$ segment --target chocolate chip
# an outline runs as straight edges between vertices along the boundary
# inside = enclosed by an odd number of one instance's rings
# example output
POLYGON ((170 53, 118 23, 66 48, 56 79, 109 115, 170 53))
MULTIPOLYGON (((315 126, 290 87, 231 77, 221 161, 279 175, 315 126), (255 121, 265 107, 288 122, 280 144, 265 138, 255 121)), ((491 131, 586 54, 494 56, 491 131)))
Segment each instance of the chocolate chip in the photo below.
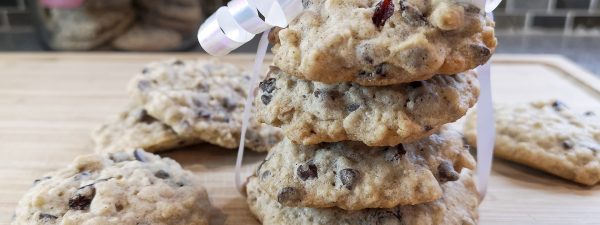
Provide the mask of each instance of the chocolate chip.
POLYGON ((394 11, 394 7, 395 7, 392 0, 381 0, 376 6, 375 11, 372 17, 372 21, 376 27, 380 28, 385 25, 386 21, 393 15, 394 11))
POLYGON ((165 172, 167 171, 161 170, 157 170, 159 171, 155 172, 154 176, 161 179, 166 179, 170 177, 169 173, 165 172))
POLYGON ((318 98, 322 93, 322 91, 318 89, 314 91, 313 94, 314 96, 318 98))
POLYGON ((376 66, 375 65, 375 70, 373 74, 374 76, 378 76, 385 77, 387 73, 388 68, 388 64, 384 63, 383 63, 376 66))
POLYGON ((390 211, 385 211, 379 210, 377 214, 376 215, 377 219, 377 223, 375 224, 399 224, 401 223, 397 223, 402 221, 402 217, 401 212, 399 209, 400 208, 396 208, 390 211))
POLYGON ((572 149, 574 146, 574 145, 573 141, 569 140, 564 140, 562 143, 563 148, 566 150, 572 149))
POLYGON ((140 91, 144 91, 148 89, 150 86, 151 85, 149 81, 145 80, 142 80, 138 82, 137 87, 140 91))
POLYGON ((316 165, 315 165, 313 161, 310 161, 303 165, 298 166, 297 171, 297 175, 302 181, 306 181, 306 180, 318 178, 318 169, 316 165))
POLYGON ((423 86, 423 82, 421 81, 417 81, 413 82, 407 84, 412 88, 419 88, 423 86))
POLYGON ((432 130, 433 128, 433 127, 429 125, 425 125, 424 128, 425 131, 428 132, 432 130))
POLYGON ((446 161, 442 161, 438 167, 438 174, 440 182, 455 181, 459 179, 459 174, 454 170, 453 166, 450 162, 446 161))
POLYGON ((358 181, 360 175, 358 171, 354 169, 344 169, 338 172, 338 176, 344 187, 348 189, 349 190, 353 190, 353 189, 358 181))
POLYGON ((202 109, 200 109, 197 113, 197 114, 200 118, 209 119, 211 117, 211 113, 202 109))
POLYGON ((68 202, 69 208, 75 210, 87 210, 96 194, 96 190, 93 183, 79 188, 74 194, 75 195, 71 196, 68 202))
POLYGON ((261 100, 264 105, 268 105, 271 101, 272 100, 272 96, 268 95, 262 95, 261 98, 261 100))
POLYGON ((135 149, 133 154, 135 159, 138 161, 143 162, 145 162, 144 151, 139 149, 135 149))
POLYGON ((478 64, 481 65, 485 64, 488 61, 492 54, 491 50, 486 46, 473 44, 474 45, 469 45, 469 48, 468 48, 473 59, 477 59, 478 60, 478 64))
POLYGON ((344 95, 338 91, 332 90, 331 91, 327 91, 326 94, 329 98, 331 100, 335 100, 342 97, 344 95))
POLYGON ((276 86, 276 79, 274 78, 270 78, 265 80, 261 82, 260 81, 259 87, 262 91, 270 94, 275 90, 276 86))
POLYGON ((50 214, 40 213, 38 217, 38 220, 42 222, 50 222, 55 220, 59 217, 50 214))
POLYGON ((370 73, 366 71, 362 70, 356 75, 359 77, 367 77, 371 76, 371 73, 370 73))
POLYGON ((588 111, 587 113, 586 111, 584 115, 587 116, 595 116, 595 113, 591 111, 588 111))
POLYGON ((358 104, 353 104, 355 103, 348 105, 346 109, 349 112, 353 112, 360 108, 360 105, 358 104))
POLYGON ((264 180, 268 178, 271 174, 272 173, 268 170, 264 171, 261 175, 261 180, 264 180))
POLYGON ((300 201, 302 198, 302 193, 297 189, 293 187, 286 187, 282 189, 278 193, 277 197, 277 201, 282 204, 287 203, 300 201))
POLYGON ((308 8, 312 3, 311 0, 302 0, 302 3, 304 8, 308 8))
POLYGON ((554 101, 556 102, 553 102, 552 106, 556 111, 560 111, 566 108, 567 108, 566 104, 565 104, 562 102, 558 100, 554 101))
POLYGON ((42 181, 47 180, 53 178, 50 176, 45 176, 47 177, 42 177, 34 180, 33 184, 35 185, 36 184, 42 181))
POLYGON ((147 74, 150 70, 149 68, 143 68, 142 72, 143 74, 147 74))
POLYGON ((184 62, 178 59, 174 61, 173 64, 174 65, 183 65, 184 63, 184 62))
POLYGON ((140 110, 138 115, 137 116, 137 121, 140 121, 138 122, 149 124, 155 121, 156 121, 156 119, 149 115, 147 111, 145 109, 141 109, 143 110, 140 110))
POLYGON ((389 147, 384 150, 386 151, 384 156, 386 161, 391 162, 400 160, 406 153, 406 151, 402 144, 399 145, 395 147, 389 147))
POLYGON ((222 103, 223 108, 224 108, 229 111, 234 111, 237 107, 237 106, 236 102, 231 100, 232 99, 226 98, 225 98, 222 103))
POLYGON ((424 15, 417 8, 412 6, 404 0, 399 1, 401 14, 403 18, 405 23, 415 26, 423 26, 429 24, 429 23, 424 15))
POLYGON ((124 208, 125 207, 121 204, 117 203, 116 205, 115 203, 115 208, 117 212, 119 212, 123 210, 124 208))

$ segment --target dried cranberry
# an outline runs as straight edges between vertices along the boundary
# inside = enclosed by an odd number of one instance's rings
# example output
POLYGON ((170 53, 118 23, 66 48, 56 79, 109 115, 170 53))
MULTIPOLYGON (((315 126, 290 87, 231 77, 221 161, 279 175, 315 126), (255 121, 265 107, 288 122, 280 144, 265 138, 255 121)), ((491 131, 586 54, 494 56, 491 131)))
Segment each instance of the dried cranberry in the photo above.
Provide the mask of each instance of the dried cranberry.
POLYGON ((385 26, 384 25, 389 18, 393 15, 394 11, 394 5, 392 1, 393 0, 383 0, 377 4, 375 11, 373 15, 372 20, 376 27, 381 28, 379 27, 385 26))

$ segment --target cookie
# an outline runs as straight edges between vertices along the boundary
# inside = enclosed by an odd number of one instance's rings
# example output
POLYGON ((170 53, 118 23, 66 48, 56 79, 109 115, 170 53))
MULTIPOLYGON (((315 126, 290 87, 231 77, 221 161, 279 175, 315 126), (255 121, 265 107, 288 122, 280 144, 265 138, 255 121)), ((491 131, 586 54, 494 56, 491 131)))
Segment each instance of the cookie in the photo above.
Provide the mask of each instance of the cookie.
POLYGON ((183 22, 187 22, 200 23, 202 18, 202 10, 200 5, 201 1, 195 0, 139 0, 138 2, 142 9, 148 12, 157 14, 159 17, 163 17, 172 19, 177 20, 183 22))
POLYGON ((157 152, 185 146, 201 142, 200 140, 192 138, 185 138, 178 135, 168 126, 147 114, 146 110, 138 106, 130 106, 126 111, 122 112, 117 116, 106 123, 102 125, 93 132, 92 137, 95 144, 95 152, 112 152, 130 149, 142 148, 150 152, 157 152))
MULTIPOLYGON (((197 138, 213 144, 228 148, 238 148, 245 100, 247 93, 247 84, 249 80, 249 73, 241 70, 235 65, 213 61, 191 60, 187 61, 173 60, 167 60, 150 64, 130 82, 129 89, 130 96, 147 110, 149 114, 168 125, 180 136, 197 138)), ((282 138, 281 130, 258 122, 254 119, 251 119, 246 136, 245 146, 256 151, 267 151, 282 138)))
POLYGON ((256 175, 260 177, 259 186, 273 199, 285 206, 322 208, 337 207, 347 210, 358 210, 366 208, 389 208, 399 205, 411 205, 434 201, 442 196, 441 183, 457 180, 462 168, 474 169, 474 160, 463 144, 462 135, 448 128, 443 128, 440 132, 417 142, 390 147, 369 147, 359 142, 339 142, 305 146, 296 144, 286 138, 272 149, 266 160, 257 168, 256 175))
POLYGON ((352 81, 367 86, 377 86, 395 84, 429 79, 436 74, 454 74, 469 70, 485 63, 493 53, 497 44, 494 34, 494 23, 474 6, 452 0, 402 0, 398 1, 376 0, 306 0, 304 12, 285 29, 276 29, 273 40, 274 64, 287 73, 305 79, 329 83, 335 83, 352 81))
POLYGON ((191 172, 184 170, 173 160, 144 152, 140 150, 131 151, 88 155, 78 157, 67 167, 48 174, 34 182, 33 186, 20 201, 16 209, 16 216, 13 225, 30 224, 155 224, 159 225, 178 224, 193 224, 204 225, 208 224, 208 217, 211 208, 207 193, 198 180, 191 172))
POLYGON ((145 23, 166 29, 175 30, 179 32, 183 35, 188 35, 195 34, 200 26, 198 22, 185 22, 169 18, 159 16, 153 13, 142 13, 140 16, 145 23))
POLYGON ((361 141, 370 146, 392 146, 421 139, 438 130, 440 126, 454 121, 465 115, 468 109, 475 104, 479 93, 479 85, 476 73, 472 71, 452 76, 438 75, 429 80, 384 87, 366 87, 353 83, 327 84, 299 79, 288 75, 275 67, 271 67, 268 77, 261 83, 255 102, 258 120, 283 129, 287 138, 305 145, 346 140, 361 141))
POLYGON ((182 35, 173 30, 139 24, 133 27, 113 41, 112 44, 115 48, 123 50, 134 51, 156 51, 174 49, 180 46, 183 41, 182 35))
MULTIPOLYGON (((592 112, 580 114, 575 112, 559 101, 548 101, 516 105, 499 105, 495 107, 495 117, 497 134, 494 155, 500 158, 528 166, 584 185, 594 185, 600 183, 600 118, 592 112)), ((465 126, 465 134, 470 144, 476 146, 476 115, 470 115, 465 126)))
POLYGON ((126 31, 133 22, 135 18, 135 13, 131 10, 117 10, 91 11, 84 7, 76 9, 50 9, 47 15, 45 26, 51 34, 49 45, 52 49, 71 50, 87 50, 92 49, 109 41, 113 38, 126 31))
POLYGON ((247 193, 247 199, 251 212, 265 225, 302 225, 306 224, 317 225, 372 225, 376 224, 399 225, 417 224, 422 225, 474 225, 478 223, 478 207, 479 201, 473 178, 470 173, 463 173, 459 181, 446 183, 442 186, 443 192, 443 197, 433 202, 408 206, 399 206, 387 209, 367 209, 355 211, 347 211, 337 208, 296 208, 283 206, 270 198, 259 186, 259 179, 253 176, 249 178, 246 189, 247 193))

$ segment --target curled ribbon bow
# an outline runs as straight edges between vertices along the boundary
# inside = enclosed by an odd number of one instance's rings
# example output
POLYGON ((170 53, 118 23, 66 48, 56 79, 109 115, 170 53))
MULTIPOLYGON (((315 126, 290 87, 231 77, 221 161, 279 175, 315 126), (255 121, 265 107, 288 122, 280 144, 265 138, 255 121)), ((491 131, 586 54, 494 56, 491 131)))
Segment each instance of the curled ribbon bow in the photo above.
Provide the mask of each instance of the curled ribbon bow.
MULTIPOLYGON (((225 6, 220 8, 203 23, 198 32, 198 40, 205 51, 211 55, 220 56, 226 55, 237 48, 251 40, 257 34, 264 32, 260 40, 254 64, 253 74, 249 85, 247 98, 244 111, 241 135, 235 171, 235 180, 238 190, 242 191, 241 168, 244 150, 245 135, 252 108, 253 91, 256 87, 268 45, 268 31, 274 26, 285 27, 304 10, 302 0, 233 0, 225 6)), ((478 116, 477 139, 478 152, 477 157, 478 164, 477 168, 478 186, 481 199, 485 196, 487 189, 487 183, 490 175, 495 133, 492 101, 491 97, 490 62, 477 68, 480 75, 481 93, 477 107, 478 116)), ((488 16, 492 16, 491 12, 499 5, 502 0, 457 0, 474 5, 488 13, 488 16)))
POLYGON ((233 0, 227 4, 227 7, 221 7, 203 23, 198 32, 198 40, 205 51, 212 55, 221 56, 225 55, 251 40, 255 35, 266 31, 275 26, 281 27, 285 27, 303 11, 302 0, 233 0), (264 20, 260 17, 264 16, 264 20))

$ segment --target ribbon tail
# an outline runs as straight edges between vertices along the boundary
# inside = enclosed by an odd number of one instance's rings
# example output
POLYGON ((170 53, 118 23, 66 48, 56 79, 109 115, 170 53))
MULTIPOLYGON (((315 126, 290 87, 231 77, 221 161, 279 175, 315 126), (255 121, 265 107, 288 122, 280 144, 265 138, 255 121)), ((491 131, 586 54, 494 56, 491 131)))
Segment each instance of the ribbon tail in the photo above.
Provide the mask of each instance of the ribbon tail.
POLYGON ((483 200, 487 192, 488 185, 491 169, 493 155, 493 151, 495 143, 495 132, 496 134, 491 89, 491 78, 490 74, 491 66, 491 62, 489 61, 479 68, 479 72, 480 88, 481 92, 479 98, 476 110, 477 110, 477 166, 478 188, 480 195, 480 200, 483 200))
POLYGON ((255 96, 255 89, 257 85, 259 76, 262 70, 262 66, 267 52, 268 46, 268 36, 270 29, 264 32, 261 37, 258 47, 250 83, 249 84, 247 98, 245 104, 243 115, 242 128, 240 136, 240 142, 237 155, 235 169, 235 183, 238 190, 244 196, 243 189, 244 183, 241 177, 241 169, 243 161, 244 150, 245 144, 245 139, 246 133, 250 118, 252 116, 253 100, 255 96))

